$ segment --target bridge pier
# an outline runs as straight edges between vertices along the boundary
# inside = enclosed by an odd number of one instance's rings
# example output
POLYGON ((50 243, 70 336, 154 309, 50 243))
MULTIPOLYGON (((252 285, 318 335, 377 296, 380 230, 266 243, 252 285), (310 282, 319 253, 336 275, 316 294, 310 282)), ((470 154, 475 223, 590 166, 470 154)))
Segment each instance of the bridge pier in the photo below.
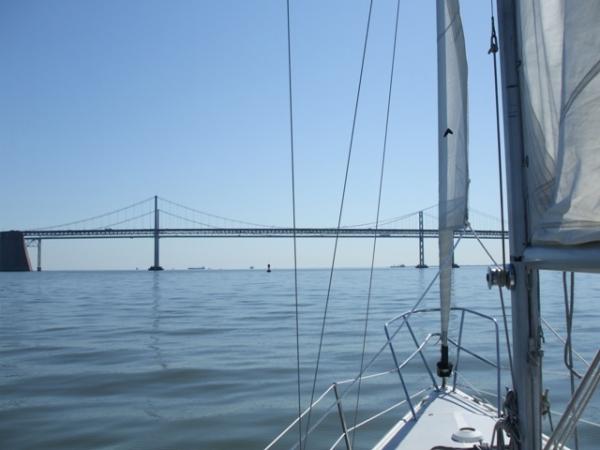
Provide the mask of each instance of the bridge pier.
POLYGON ((43 239, 39 238, 37 240, 37 270, 39 273, 42 269, 41 267, 42 249, 42 240, 43 239))
POLYGON ((160 271, 164 269, 160 266, 159 257, 159 218, 158 201, 158 197, 154 195, 154 218, 155 218, 153 238, 154 240, 154 264, 147 270, 154 271, 160 271))
POLYGON ((31 271, 31 267, 27 251, 23 232, 17 231, 8 231, 4 232, 0 232, 0 271, 31 271))
POLYGON ((424 249, 424 238, 423 215, 423 211, 419 211, 419 264, 415 267, 419 269, 427 268, 429 267, 425 264, 424 249))

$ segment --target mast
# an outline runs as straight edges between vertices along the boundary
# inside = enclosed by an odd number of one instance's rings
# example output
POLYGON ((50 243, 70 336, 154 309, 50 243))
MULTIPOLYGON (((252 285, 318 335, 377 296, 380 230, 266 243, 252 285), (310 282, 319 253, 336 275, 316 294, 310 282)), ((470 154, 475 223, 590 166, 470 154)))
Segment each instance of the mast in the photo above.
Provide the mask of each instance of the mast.
POLYGON ((523 132, 519 70, 521 56, 519 50, 517 30, 517 6, 515 0, 498 0, 498 8, 504 123, 504 139, 506 151, 508 213, 510 236, 510 259, 514 276, 515 285, 511 292, 512 314, 514 389, 517 400, 517 425, 520 437, 522 450, 537 450, 541 448, 541 349, 538 271, 526 265, 522 257, 529 242, 526 203, 527 184, 523 172, 525 168, 525 151, 523 143, 523 132))

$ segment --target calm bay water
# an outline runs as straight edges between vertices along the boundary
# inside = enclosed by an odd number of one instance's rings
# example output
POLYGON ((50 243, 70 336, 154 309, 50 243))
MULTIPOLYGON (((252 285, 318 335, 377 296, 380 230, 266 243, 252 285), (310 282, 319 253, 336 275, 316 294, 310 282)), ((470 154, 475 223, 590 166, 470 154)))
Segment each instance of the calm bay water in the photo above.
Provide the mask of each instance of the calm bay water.
MULTIPOLYGON (((0 273, 0 449, 261 449, 295 417, 297 404, 293 271, 208 271, 0 273)), ((332 381, 353 377, 359 370, 369 270, 340 270, 335 273, 316 392, 321 393, 332 381)), ((403 269, 376 269, 367 344, 367 360, 384 344, 383 322, 410 308, 434 275, 436 270, 403 269)), ((308 404, 328 278, 327 270, 305 270, 299 272, 302 387, 303 404, 308 404)), ((598 347, 600 277, 577 275, 574 348, 590 361, 598 347)), ((497 292, 486 289, 484 267, 465 267, 455 271, 456 303, 501 318, 497 292)), ((562 364, 562 345, 546 330, 545 386, 550 388, 552 409, 561 411, 568 398, 568 380, 562 364)), ((396 375, 362 385, 360 402, 365 408, 359 420, 403 398, 396 375)), ((545 318, 564 334, 564 309, 560 274, 553 273, 542 276, 543 310, 545 318)), ((467 324, 464 341, 493 359, 494 336, 488 323, 475 321, 467 324)), ((495 372, 466 359, 460 364, 478 388, 494 391, 495 372)), ((374 422, 357 434, 357 445, 365 448, 405 410, 397 410, 380 421, 374 422)), ((581 448, 597 448, 600 432, 588 424, 580 427, 581 448)), ((427 378, 417 360, 406 369, 410 384, 426 386, 427 378)), ((414 323, 418 334, 436 330, 439 318, 432 316, 414 323)), ((600 400, 597 394, 584 417, 600 423, 600 400)), ((372 372, 393 367, 387 350, 375 364, 372 372)), ((324 433, 339 434, 337 415, 323 425, 324 433)), ((352 423, 355 394, 344 399, 347 418, 352 423)), ((424 305, 438 306, 435 287, 424 305)), ((431 347, 431 361, 437 358, 437 347, 431 347)), ((313 448, 323 448, 315 438, 313 448)))

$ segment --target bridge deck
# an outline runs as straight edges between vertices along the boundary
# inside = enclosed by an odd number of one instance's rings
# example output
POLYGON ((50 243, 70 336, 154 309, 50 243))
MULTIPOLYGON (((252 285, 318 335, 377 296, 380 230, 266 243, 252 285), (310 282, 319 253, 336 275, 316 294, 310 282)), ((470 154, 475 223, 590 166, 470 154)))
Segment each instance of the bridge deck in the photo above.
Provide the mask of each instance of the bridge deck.
MULTIPOLYGON (((291 238, 294 234, 294 228, 167 228, 159 230, 159 238, 232 238, 236 237, 245 238, 291 238)), ((75 239, 120 238, 154 238, 154 228, 140 229, 107 229, 36 230, 23 231, 24 237, 28 239, 75 239)), ((388 228, 375 230, 370 228, 342 228, 339 232, 339 237, 346 238, 371 238, 375 235, 379 238, 419 238, 422 234, 423 238, 438 238, 438 229, 408 229, 388 228)), ((337 228, 296 228, 295 233, 298 238, 334 238, 338 232, 337 228)), ((474 230, 478 237, 484 239, 502 239, 502 232, 498 230, 474 230)), ((476 238, 472 232, 463 232, 462 237, 469 239, 476 238)), ((461 232, 455 232, 456 239, 461 236, 461 232)), ((504 232, 506 238, 509 232, 504 232)))

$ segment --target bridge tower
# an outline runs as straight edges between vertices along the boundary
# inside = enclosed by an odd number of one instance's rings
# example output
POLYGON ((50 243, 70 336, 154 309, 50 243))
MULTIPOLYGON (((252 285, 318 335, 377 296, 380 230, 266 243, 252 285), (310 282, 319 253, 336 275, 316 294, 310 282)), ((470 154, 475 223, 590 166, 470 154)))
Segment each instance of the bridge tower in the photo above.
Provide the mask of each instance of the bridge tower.
POLYGON ((147 270, 154 271, 160 271, 164 269, 160 266, 159 259, 159 217, 158 200, 158 196, 155 195, 154 198, 154 257, 154 264, 147 270))
POLYGON ((424 238, 423 215, 423 211, 419 211, 419 263, 416 268, 422 269, 429 267, 425 264, 424 249, 424 238))

